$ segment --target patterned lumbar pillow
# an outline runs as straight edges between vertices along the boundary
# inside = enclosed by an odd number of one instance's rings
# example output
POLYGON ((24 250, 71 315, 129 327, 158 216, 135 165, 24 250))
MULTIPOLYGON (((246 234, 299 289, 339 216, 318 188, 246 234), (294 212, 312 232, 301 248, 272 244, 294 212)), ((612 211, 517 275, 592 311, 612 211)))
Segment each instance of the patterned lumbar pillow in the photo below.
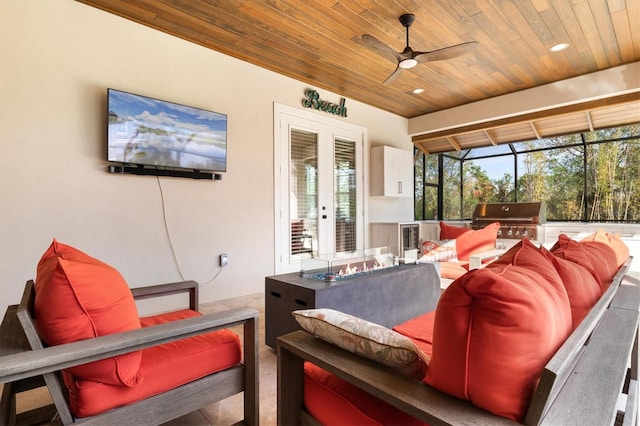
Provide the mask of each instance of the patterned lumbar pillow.
POLYGON ((453 262, 458 261, 456 247, 456 241, 452 239, 453 240, 435 241, 424 241, 422 245, 422 261, 431 261, 435 262, 442 261, 451 261, 453 262))
POLYGON ((303 329, 343 349, 393 368, 406 375, 421 379, 425 376, 429 360, 427 355, 422 352, 409 338, 383 326, 335 310, 324 308, 320 309, 299 310, 292 313, 303 329))

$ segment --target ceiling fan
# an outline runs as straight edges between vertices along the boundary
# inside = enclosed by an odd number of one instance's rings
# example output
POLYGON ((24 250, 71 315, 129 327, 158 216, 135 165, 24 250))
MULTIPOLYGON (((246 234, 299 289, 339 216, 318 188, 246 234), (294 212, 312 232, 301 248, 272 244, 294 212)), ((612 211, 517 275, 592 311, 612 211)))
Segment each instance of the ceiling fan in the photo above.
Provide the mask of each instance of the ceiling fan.
POLYGON ((400 22, 406 29, 406 46, 402 52, 396 52, 373 36, 365 34, 362 37, 363 42, 386 58, 397 61, 398 64, 395 71, 382 83, 385 84, 389 83, 396 79, 403 69, 409 69, 414 67, 419 63, 436 61, 449 59, 457 57, 469 52, 479 43, 475 42, 467 42, 428 52, 414 51, 409 45, 409 28, 416 18, 413 14, 404 14, 399 17, 400 22))

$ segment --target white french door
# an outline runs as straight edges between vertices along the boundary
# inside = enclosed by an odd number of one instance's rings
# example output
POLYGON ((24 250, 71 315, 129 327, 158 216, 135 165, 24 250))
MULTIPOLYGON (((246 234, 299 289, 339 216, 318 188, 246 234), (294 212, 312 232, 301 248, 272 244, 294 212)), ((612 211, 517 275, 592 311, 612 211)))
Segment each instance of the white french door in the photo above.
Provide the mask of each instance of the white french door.
POLYGON ((300 270, 303 259, 331 256, 347 256, 353 251, 364 248, 364 146, 366 134, 365 129, 311 113, 276 104, 274 118, 276 163, 275 236, 276 273, 300 270))

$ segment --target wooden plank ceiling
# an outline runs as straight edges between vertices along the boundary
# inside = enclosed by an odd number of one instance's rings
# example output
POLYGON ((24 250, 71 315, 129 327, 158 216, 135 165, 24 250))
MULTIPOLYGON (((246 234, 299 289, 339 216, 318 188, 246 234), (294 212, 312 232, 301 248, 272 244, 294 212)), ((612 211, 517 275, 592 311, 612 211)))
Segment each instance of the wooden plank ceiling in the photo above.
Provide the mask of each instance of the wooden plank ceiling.
MULTIPOLYGON (((84 3, 309 84, 311 88, 330 90, 343 96, 409 118, 633 62, 640 61, 640 0, 271 0, 78 0, 84 3), (409 30, 409 44, 415 51, 431 51, 470 41, 478 42, 472 52, 452 59, 420 63, 414 68, 405 71, 391 83, 381 84, 396 69, 397 61, 376 51, 363 42, 362 35, 370 35, 399 53, 406 46, 406 31, 397 18, 411 12, 416 18, 409 30), (551 53, 550 48, 559 43, 569 43, 569 48, 551 53), (424 89, 424 93, 414 94, 413 89, 424 89)), ((429 152, 499 143, 516 138, 544 135, 548 126, 553 134, 584 129, 573 121, 589 122, 591 127, 617 125, 616 116, 624 116, 623 122, 640 122, 640 94, 633 99, 625 98, 622 106, 601 105, 592 111, 575 111, 568 123, 552 119, 509 124, 509 128, 494 124, 478 133, 438 135, 436 139, 414 137, 416 145, 429 152)))

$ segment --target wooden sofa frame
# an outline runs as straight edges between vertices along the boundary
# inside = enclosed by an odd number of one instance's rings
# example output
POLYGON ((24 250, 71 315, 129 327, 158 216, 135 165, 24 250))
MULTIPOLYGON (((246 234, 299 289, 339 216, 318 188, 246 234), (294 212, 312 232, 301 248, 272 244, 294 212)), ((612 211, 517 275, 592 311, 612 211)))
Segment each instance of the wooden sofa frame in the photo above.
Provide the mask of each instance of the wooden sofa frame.
MULTIPOLYGON (((638 425, 638 341, 640 309, 640 273, 627 274, 631 261, 630 257, 617 273, 611 285, 581 323, 546 365, 528 410, 524 425, 576 425, 580 424, 607 425, 615 424, 638 425), (626 404, 623 410, 618 410, 620 394, 626 395, 626 404)), ((401 410, 431 425, 517 424, 511 420, 494 415, 471 404, 438 391, 422 382, 402 375, 382 365, 353 354, 302 331, 297 331, 278 338, 277 346, 278 366, 278 425, 317 425, 316 420, 304 409, 304 362, 309 361, 401 410)))
MULTIPOLYGON (((0 424, 20 423, 20 416, 15 413, 15 394, 24 389, 23 383, 35 378, 43 377, 51 395, 62 424, 125 424, 148 425, 160 424, 244 391, 244 424, 259 425, 258 359, 258 313, 255 309, 239 308, 144 328, 56 346, 44 347, 33 325, 31 315, 33 304, 33 281, 28 281, 20 305, 9 307, 3 323, 0 345, 1 353, 11 353, 0 358, 0 383, 4 383, 0 424), (74 418, 70 411, 59 372, 63 369, 197 335, 239 325, 243 326, 243 363, 226 370, 217 372, 158 395, 87 418, 74 418), (25 351, 24 344, 25 336, 32 348, 25 351)), ((193 281, 181 282, 131 289, 136 300, 189 292, 189 306, 193 311, 198 309, 198 284, 193 281)), ((27 413, 23 418, 32 420, 36 413, 27 413)), ((51 407, 37 409, 42 412, 52 412, 51 407)))

